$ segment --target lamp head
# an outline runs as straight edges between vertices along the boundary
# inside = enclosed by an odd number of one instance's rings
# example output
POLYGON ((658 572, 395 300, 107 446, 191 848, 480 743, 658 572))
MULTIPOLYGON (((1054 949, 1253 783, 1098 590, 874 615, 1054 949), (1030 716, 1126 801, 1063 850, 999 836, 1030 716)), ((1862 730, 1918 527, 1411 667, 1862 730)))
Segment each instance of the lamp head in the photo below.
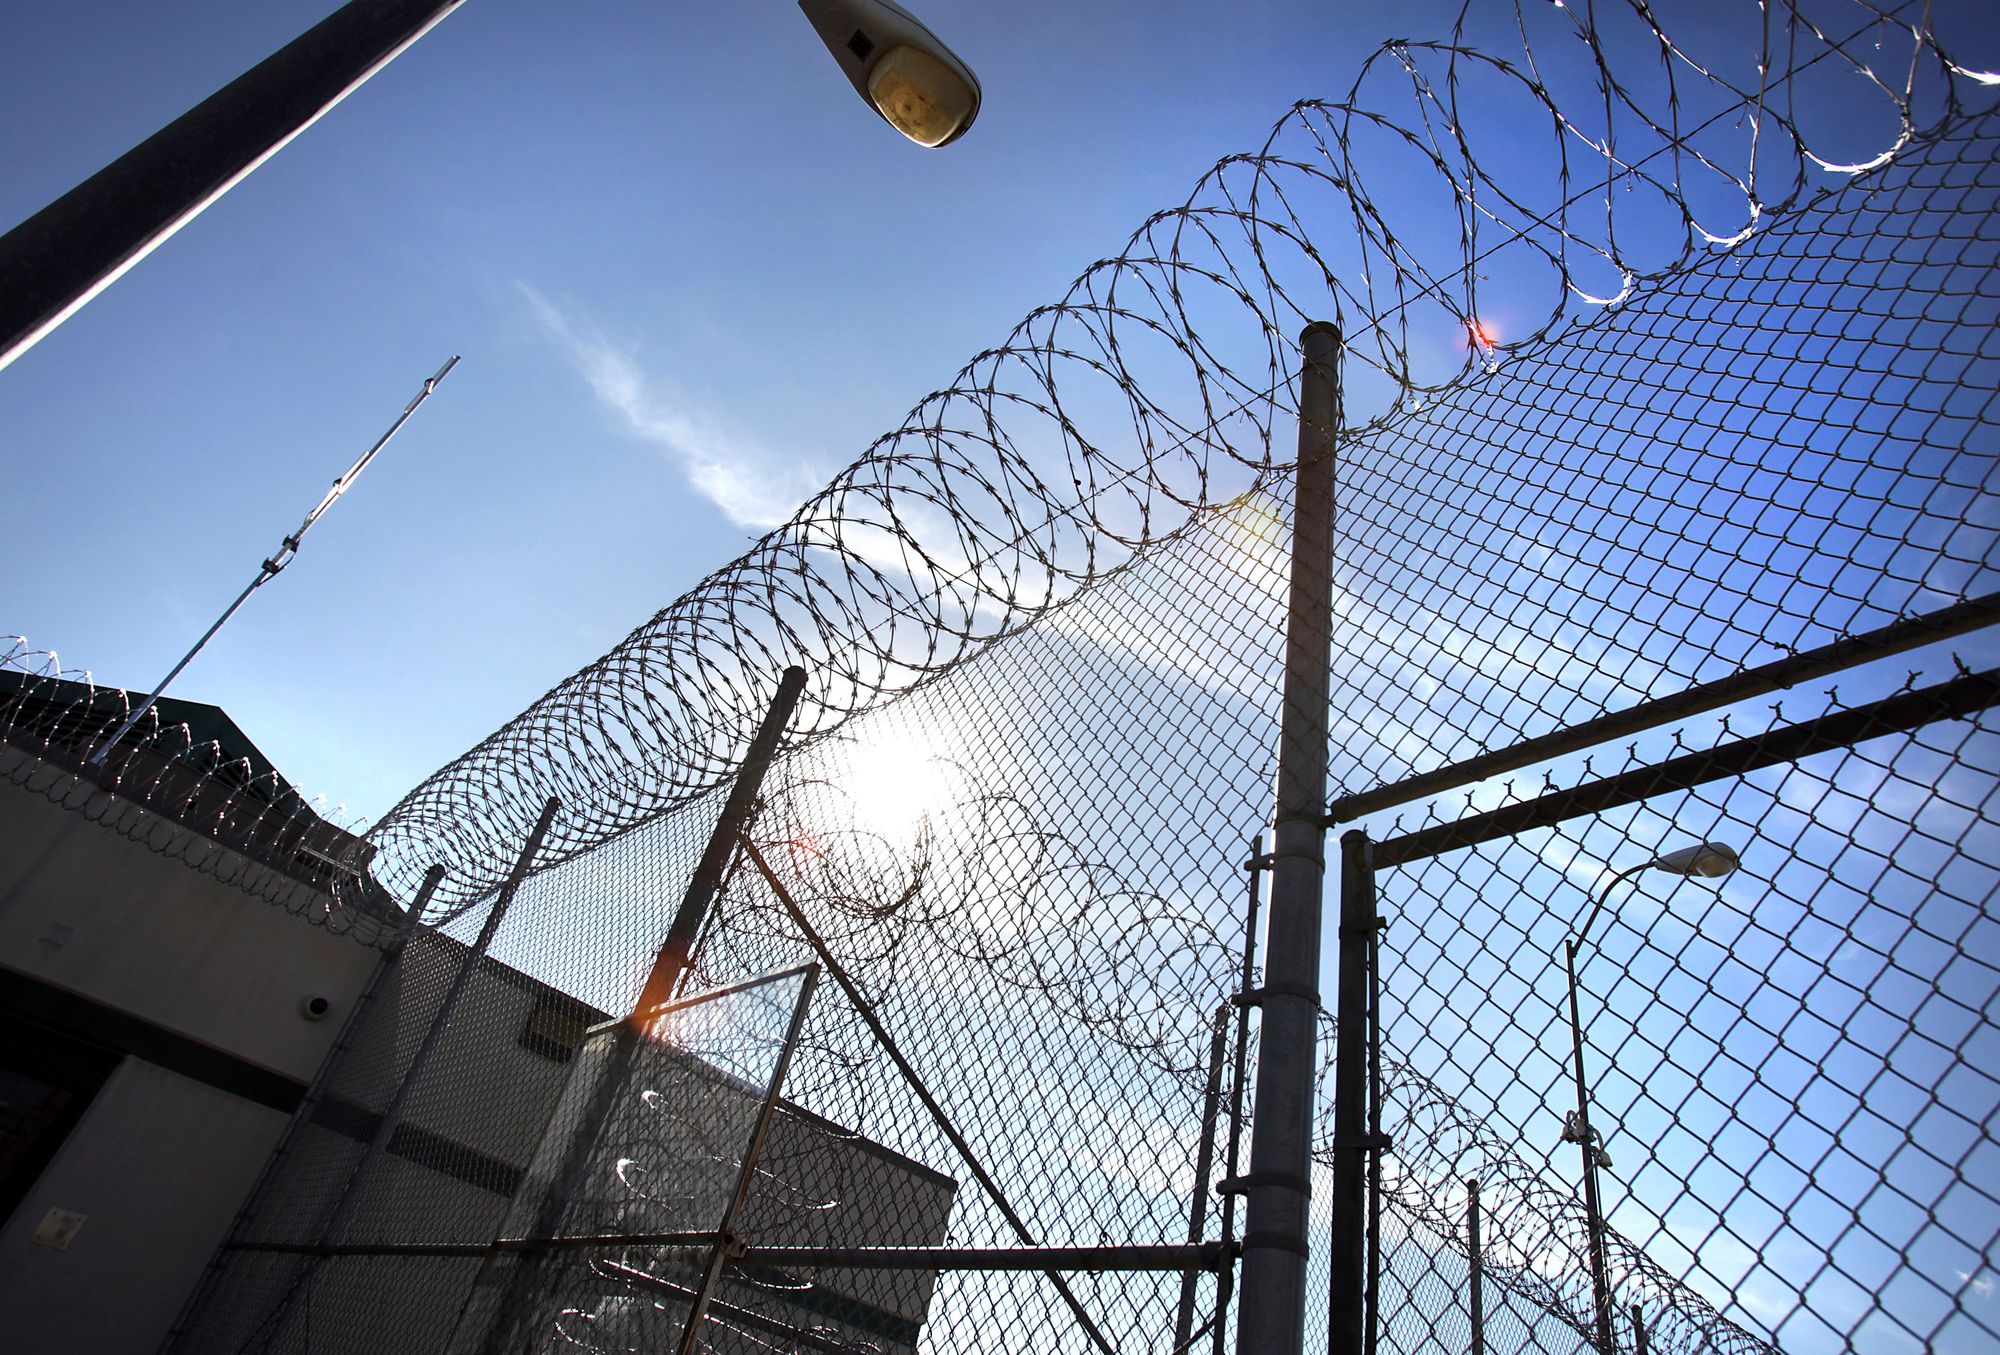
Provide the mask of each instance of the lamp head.
POLYGON ((943 146, 963 135, 977 115, 981 97, 980 84, 967 65, 916 18, 890 0, 799 0, 800 7, 858 93, 885 119, 913 141, 929 147, 943 146))
POLYGON ((1705 842, 1678 849, 1658 857, 1651 863, 1653 867, 1683 876, 1695 876, 1717 878, 1730 874, 1740 866, 1740 857, 1734 848, 1720 842, 1705 842))

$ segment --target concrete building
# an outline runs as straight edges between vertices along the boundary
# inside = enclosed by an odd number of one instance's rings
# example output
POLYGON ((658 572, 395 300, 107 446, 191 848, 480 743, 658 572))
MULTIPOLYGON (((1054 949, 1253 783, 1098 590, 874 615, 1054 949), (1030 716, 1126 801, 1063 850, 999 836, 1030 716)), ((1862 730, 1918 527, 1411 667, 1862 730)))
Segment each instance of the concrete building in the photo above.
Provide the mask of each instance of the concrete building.
MULTIPOLYGON (((160 702, 161 724, 187 729, 214 753, 206 768, 181 745, 139 744, 101 773, 82 759, 98 696, 82 685, 0 671, 0 1083, 0 1294, 7 1316, 7 1348, 15 1352, 150 1351, 157 1346, 278 1140, 340 1026, 339 1018, 376 966, 378 951, 324 926, 330 879, 343 858, 365 860, 365 847, 282 790, 259 752, 219 710, 184 702, 160 702)), ((369 932, 382 918, 355 918, 346 927, 369 932)))
MULTIPOLYGON (((394 1079, 429 1029, 466 949, 457 939, 420 927, 397 949, 405 917, 366 875, 370 848, 299 798, 220 709, 172 700, 100 769, 85 759, 126 697, 52 677, 0 670, 0 1294, 9 1352, 145 1352, 237 1350, 252 1336, 267 1350, 442 1351, 485 1264, 478 1257, 310 1256, 254 1247, 312 1242, 470 1242, 496 1237, 517 1197, 580 1043, 608 1015, 491 958, 475 968, 430 1065, 441 1086, 471 1079, 490 1095, 419 1095, 385 1128, 394 1079), (351 1009, 373 982, 369 1017, 348 1032, 336 1075, 307 1096, 351 1009), (373 1143, 370 1185, 342 1209, 342 1189, 373 1143)), ((949 1177, 782 1102, 769 1139, 762 1229, 791 1245, 942 1242, 957 1184, 949 1177), (809 1210, 783 1208, 786 1190, 820 1201, 809 1210)), ((726 1285, 719 1307, 761 1335, 804 1331, 806 1348, 912 1351, 930 1299, 931 1276, 852 1275, 726 1285)), ((649 1321, 656 1305, 643 1280, 600 1286, 600 1323, 649 1321)), ((624 1251, 589 1271, 600 1281, 624 1263, 646 1271, 647 1258, 624 1251)), ((722 1085, 714 1069, 685 1071, 683 1082, 722 1085)), ((740 1090, 708 1098, 726 1119, 740 1090)), ((663 1151, 696 1159, 693 1142, 663 1151)))

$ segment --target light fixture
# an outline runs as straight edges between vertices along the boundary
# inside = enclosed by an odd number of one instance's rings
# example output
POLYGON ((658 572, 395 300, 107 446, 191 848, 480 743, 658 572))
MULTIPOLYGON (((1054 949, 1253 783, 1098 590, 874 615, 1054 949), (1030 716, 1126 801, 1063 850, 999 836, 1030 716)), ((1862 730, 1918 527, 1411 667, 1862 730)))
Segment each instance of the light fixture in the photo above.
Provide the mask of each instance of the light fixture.
POLYGON ((979 82, 963 61, 916 18, 890 0, 798 0, 801 9, 856 90, 887 121, 912 140, 929 148, 945 145, 964 134, 978 114, 981 96, 979 82))
POLYGON ((1655 868, 1679 875, 1718 878, 1730 874, 1740 866, 1740 856, 1734 848, 1720 842, 1703 842, 1663 854, 1649 864, 1655 868))

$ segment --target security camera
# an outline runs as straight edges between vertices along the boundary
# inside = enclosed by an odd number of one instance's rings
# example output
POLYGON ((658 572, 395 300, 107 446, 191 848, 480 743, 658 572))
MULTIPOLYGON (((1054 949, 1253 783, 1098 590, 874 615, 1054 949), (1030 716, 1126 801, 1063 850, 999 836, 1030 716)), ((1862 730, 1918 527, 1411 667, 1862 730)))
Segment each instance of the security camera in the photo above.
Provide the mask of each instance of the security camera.
POLYGON ((330 998, 319 995, 309 995, 301 1000, 299 1010, 302 1017, 310 1021, 319 1021, 324 1019, 332 1012, 334 1004, 330 998))

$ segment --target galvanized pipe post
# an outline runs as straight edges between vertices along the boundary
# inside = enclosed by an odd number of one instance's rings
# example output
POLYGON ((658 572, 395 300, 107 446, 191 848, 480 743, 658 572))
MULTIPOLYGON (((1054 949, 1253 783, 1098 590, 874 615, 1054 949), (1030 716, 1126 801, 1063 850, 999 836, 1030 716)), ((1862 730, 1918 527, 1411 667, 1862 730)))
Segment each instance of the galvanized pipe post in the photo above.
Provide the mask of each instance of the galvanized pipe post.
POLYGON ((1329 1355, 1363 1355, 1369 1349, 1369 1160, 1375 1140, 1370 1131, 1368 1079, 1372 1041, 1370 959, 1377 924, 1373 843, 1365 831, 1356 829, 1342 835, 1341 903, 1338 940, 1331 1222, 1329 1236, 1329 1355))
MULTIPOLYGON (((1247 872, 1247 901, 1240 980, 1234 1002, 1236 1008, 1235 1033, 1224 1169, 1226 1180, 1217 1188, 1222 1197, 1221 1237, 1225 1245, 1235 1245, 1235 1212, 1238 1192, 1237 1175, 1241 1146, 1249 1036, 1249 996, 1256 968, 1256 948, 1260 902, 1260 875, 1270 865, 1264 854, 1264 838, 1260 833, 1251 840, 1251 859, 1244 864, 1247 872)), ((1225 1264, 1218 1274, 1215 1312, 1212 1321, 1212 1355, 1225 1355, 1227 1315, 1235 1284, 1235 1267, 1225 1264)))
MULTIPOLYGON (((481 966, 522 882, 526 879, 560 804, 558 797, 548 797, 472 946, 468 949, 448 989, 380 1120, 331 1220, 321 1234, 323 1242, 340 1243, 371 1177, 398 1131, 411 1098, 450 1027, 470 983, 481 966)), ((420 912, 421 904, 413 906, 413 913, 420 912)))
MULTIPOLYGON (((1190 1210, 1188 1244, 1192 1247, 1204 1241, 1208 1199, 1212 1186, 1214 1139, 1219 1118, 1222 1072, 1226 1043, 1230 1028, 1231 1004, 1223 1003, 1214 1014, 1201 1129, 1190 1210)), ((1191 1270, 1184 1275, 1171 1350, 1176 1355, 1184 1355, 1193 1340, 1197 1272, 1191 1270)))
MULTIPOLYGON (((370 1178, 395 1131, 414 1080, 407 1074, 393 1094, 392 1102, 378 1122, 377 1131, 347 1184, 333 1217, 322 1231, 321 1242, 338 1243, 370 1178)), ((446 872, 443 864, 433 864, 428 870, 389 950, 385 952, 342 1037, 347 1040, 349 1030, 358 1033, 358 1025, 376 991, 390 970, 400 965, 408 946, 446 872)), ((422 1051, 408 1072, 420 1075, 427 1054, 422 1051)), ((327 1087, 331 1087, 332 1059, 321 1075, 327 1087)), ((433 1037, 426 1035, 426 1050, 434 1044, 433 1037)), ((448 1015, 442 1007, 439 1016, 448 1015)))
POLYGON ((1333 325, 1315 321, 1301 334, 1300 424, 1293 525, 1294 539, 1286 645, 1264 987, 1256 994, 1262 1013, 1249 1173, 1238 1182, 1247 1199, 1237 1349, 1240 1355, 1301 1355, 1304 1332, 1312 1135, 1317 1052, 1331 649, 1335 443, 1340 417, 1338 370, 1340 333, 1333 325))
POLYGON ((1469 1309, 1471 1332, 1470 1355, 1485 1355, 1484 1328, 1482 1223, 1479 1180, 1469 1177, 1466 1182, 1468 1201, 1469 1309))

